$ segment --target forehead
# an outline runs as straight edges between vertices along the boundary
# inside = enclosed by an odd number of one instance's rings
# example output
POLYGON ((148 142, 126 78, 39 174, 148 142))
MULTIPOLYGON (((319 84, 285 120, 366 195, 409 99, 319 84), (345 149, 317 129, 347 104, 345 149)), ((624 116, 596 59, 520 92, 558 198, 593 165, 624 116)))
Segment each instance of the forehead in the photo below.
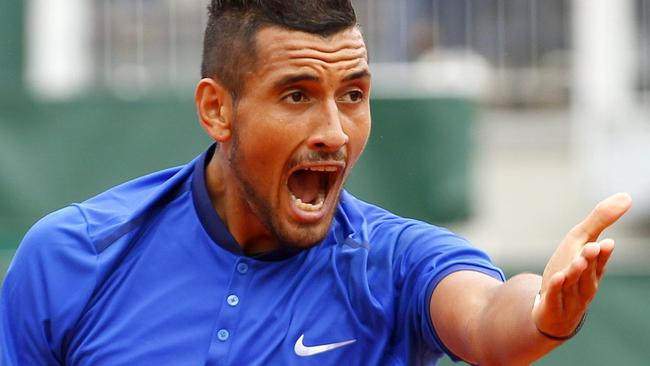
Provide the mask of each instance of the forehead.
POLYGON ((289 30, 274 26, 268 26, 259 31, 256 39, 257 69, 256 74, 263 74, 293 67, 303 67, 344 69, 367 68, 367 52, 363 38, 358 28, 352 27, 327 37, 299 31, 289 30))

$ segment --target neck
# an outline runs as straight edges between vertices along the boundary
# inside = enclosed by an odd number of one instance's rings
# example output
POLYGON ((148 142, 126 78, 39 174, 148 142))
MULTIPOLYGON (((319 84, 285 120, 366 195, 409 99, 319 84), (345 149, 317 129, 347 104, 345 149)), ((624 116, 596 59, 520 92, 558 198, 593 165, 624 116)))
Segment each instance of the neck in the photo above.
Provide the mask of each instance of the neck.
POLYGON ((247 255, 270 251, 278 248, 279 244, 262 223, 251 209, 240 186, 235 179, 227 159, 218 147, 206 168, 205 175, 207 190, 213 207, 232 235, 247 255))

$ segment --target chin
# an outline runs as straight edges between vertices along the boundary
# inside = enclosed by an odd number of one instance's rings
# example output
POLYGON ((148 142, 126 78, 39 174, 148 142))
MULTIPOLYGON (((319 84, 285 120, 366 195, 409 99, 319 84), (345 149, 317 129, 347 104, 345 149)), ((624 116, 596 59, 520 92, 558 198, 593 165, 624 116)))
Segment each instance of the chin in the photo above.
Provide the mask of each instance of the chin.
POLYGON ((293 223, 285 226, 280 232, 276 232, 276 236, 284 246, 293 248, 306 249, 310 248, 320 243, 325 238, 329 231, 333 217, 332 213, 328 217, 314 224, 293 223))

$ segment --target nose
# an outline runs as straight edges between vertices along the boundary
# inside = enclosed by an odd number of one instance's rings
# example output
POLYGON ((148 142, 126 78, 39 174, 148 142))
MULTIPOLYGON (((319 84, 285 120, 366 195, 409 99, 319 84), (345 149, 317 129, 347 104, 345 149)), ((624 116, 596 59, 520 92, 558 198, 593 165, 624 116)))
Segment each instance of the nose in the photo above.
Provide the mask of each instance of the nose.
POLYGON ((315 116, 315 130, 308 142, 309 148, 316 151, 331 152, 336 152, 340 150, 348 143, 349 137, 343 129, 342 118, 340 111, 335 101, 325 103, 319 115, 315 116))

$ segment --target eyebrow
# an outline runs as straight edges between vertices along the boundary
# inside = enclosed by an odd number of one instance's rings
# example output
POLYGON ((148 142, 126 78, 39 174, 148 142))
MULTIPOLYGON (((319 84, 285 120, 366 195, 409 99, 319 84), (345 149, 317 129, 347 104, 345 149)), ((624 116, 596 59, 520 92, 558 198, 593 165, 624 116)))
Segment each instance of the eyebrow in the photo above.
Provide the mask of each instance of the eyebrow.
POLYGON ((368 69, 364 69, 359 71, 358 71, 351 74, 347 76, 342 80, 345 82, 364 78, 368 78, 372 77, 368 69))
POLYGON ((275 88, 283 88, 290 85, 304 81, 317 81, 321 79, 316 75, 308 73, 300 73, 302 74, 288 75, 282 78, 274 83, 275 88))
MULTIPOLYGON (((319 81, 320 79, 318 76, 310 73, 300 73, 302 74, 288 75, 283 77, 274 83, 274 87, 280 89, 290 85, 298 83, 304 81, 319 81)), ((344 77, 342 81, 345 82, 366 78, 370 78, 372 76, 367 68, 362 70, 358 71, 344 77)))

